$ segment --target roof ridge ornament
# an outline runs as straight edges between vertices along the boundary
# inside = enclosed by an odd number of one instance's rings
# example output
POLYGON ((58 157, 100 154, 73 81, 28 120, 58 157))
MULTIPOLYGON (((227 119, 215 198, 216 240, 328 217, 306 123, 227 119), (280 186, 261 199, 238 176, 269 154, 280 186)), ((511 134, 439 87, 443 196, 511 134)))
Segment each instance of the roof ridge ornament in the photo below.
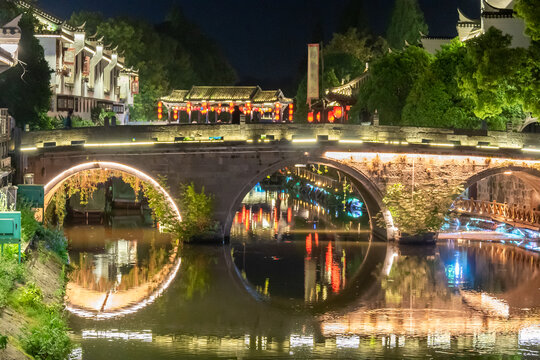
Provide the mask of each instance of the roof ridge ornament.
POLYGON ((470 22, 472 23, 479 22, 479 19, 474 19, 470 18, 464 14, 462 10, 458 7, 457 9, 458 13, 458 22, 470 22))
POLYGON ((86 21, 84 21, 81 25, 76 27, 76 29, 81 31, 85 31, 86 21))

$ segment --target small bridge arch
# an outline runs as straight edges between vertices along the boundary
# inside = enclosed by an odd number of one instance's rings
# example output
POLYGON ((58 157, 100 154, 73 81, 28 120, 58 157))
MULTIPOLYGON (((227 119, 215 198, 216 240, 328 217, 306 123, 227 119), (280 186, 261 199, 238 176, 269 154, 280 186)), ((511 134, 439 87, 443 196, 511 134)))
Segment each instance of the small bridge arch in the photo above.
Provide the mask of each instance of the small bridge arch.
POLYGON ((133 167, 119 163, 110 161, 92 161, 72 166, 61 172, 53 178, 44 186, 45 196, 45 209, 48 206, 54 194, 66 180, 83 171, 100 169, 103 170, 115 170, 132 175, 150 184, 162 194, 175 213, 179 221, 181 221, 181 215, 176 203, 167 190, 160 185, 154 178, 139 170, 133 167))

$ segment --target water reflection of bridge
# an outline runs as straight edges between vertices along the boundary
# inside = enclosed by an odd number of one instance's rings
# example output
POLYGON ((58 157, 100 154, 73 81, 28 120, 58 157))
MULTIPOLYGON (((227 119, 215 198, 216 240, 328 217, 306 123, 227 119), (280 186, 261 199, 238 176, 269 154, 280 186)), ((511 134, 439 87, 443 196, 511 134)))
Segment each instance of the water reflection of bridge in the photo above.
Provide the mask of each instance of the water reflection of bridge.
MULTIPOLYGON (((489 348, 495 346, 516 346, 523 343, 539 344, 537 325, 540 321, 537 304, 530 302, 531 310, 522 310, 520 302, 514 302, 514 290, 520 294, 528 288, 531 301, 538 298, 537 282, 540 271, 539 260, 520 249, 497 244, 484 244, 451 243, 434 248, 431 253, 415 254, 405 249, 382 246, 384 256, 367 265, 372 274, 376 268, 384 279, 386 273, 396 281, 401 269, 407 270, 409 265, 420 266, 416 279, 400 277, 403 288, 397 288, 375 281, 355 292, 342 292, 343 300, 319 308, 322 312, 314 318, 312 310, 287 309, 277 304, 259 299, 249 291, 249 285, 240 277, 232 263, 229 248, 185 248, 183 265, 176 279, 155 305, 132 314, 123 320, 124 333, 112 322, 89 323, 85 321, 73 324, 74 330, 87 339, 114 339, 116 335, 126 339, 151 339, 153 352, 188 349, 196 344, 198 350, 204 352, 221 351, 222 355, 237 351, 268 350, 270 354, 299 350, 307 346, 317 353, 350 347, 361 351, 362 343, 371 351, 379 352, 391 348, 414 349, 427 339, 427 348, 442 349, 489 348), (484 284, 492 283, 494 289, 486 294, 507 304, 510 310, 508 317, 486 312, 485 304, 463 301, 463 295, 449 283, 446 273, 448 265, 464 266, 464 274, 481 274, 491 266, 518 269, 505 278, 507 272, 498 272, 506 284, 500 292, 496 289, 499 279, 483 278, 484 284), (190 282, 185 269, 194 256, 213 260, 206 263, 209 282, 201 295, 190 299, 185 297, 185 285, 190 282), (439 281, 425 288, 421 287, 434 280, 439 281), (431 264, 438 264, 433 271, 429 269, 431 264), (380 347, 373 348, 373 338, 380 347), (467 271, 466 266, 474 267, 474 271, 467 271), (521 272, 521 281, 514 282, 521 272)), ((363 279, 351 284, 353 288, 367 284, 363 279)))
MULTIPOLYGON (((167 273, 179 277, 174 280, 165 275, 160 279, 173 289, 165 291, 159 306, 167 308, 167 318, 157 320, 178 325, 182 330, 197 333, 228 334, 232 324, 238 324, 238 332, 283 337, 300 323, 308 324, 314 337, 341 334, 365 336, 373 334, 389 336, 393 334, 424 336, 436 333, 455 335, 471 335, 481 332, 516 331, 539 322, 540 259, 522 249, 498 244, 456 242, 438 246, 431 254, 417 255, 380 243, 373 248, 362 267, 344 290, 339 295, 319 304, 313 304, 300 313, 296 307, 288 310, 283 301, 274 302, 262 299, 247 280, 241 276, 232 262, 230 248, 206 248, 186 249, 183 253, 184 267, 169 271, 180 263, 167 264, 167 273), (205 263, 208 282, 202 290, 204 296, 197 297, 197 301, 182 300, 181 289, 190 277, 182 271, 193 271, 193 255, 214 260, 205 263), (462 268, 458 273, 463 279, 449 279, 448 266, 462 268), (495 312, 489 307, 495 303, 502 304, 508 312, 495 312), (477 302, 471 294, 479 295, 477 302), (313 312, 321 314, 313 319, 313 312), (495 300, 485 301, 486 297, 495 300), (220 318, 218 325, 214 320, 220 318), (408 271, 412 267, 415 273, 408 271)), ((146 305, 155 293, 147 292, 146 297, 136 290, 128 301, 146 305)), ((137 313, 143 306, 135 305, 127 311, 119 311, 118 315, 131 313, 138 320, 150 315, 148 311, 137 313)), ((90 297, 81 297, 78 301, 90 301, 90 297)))

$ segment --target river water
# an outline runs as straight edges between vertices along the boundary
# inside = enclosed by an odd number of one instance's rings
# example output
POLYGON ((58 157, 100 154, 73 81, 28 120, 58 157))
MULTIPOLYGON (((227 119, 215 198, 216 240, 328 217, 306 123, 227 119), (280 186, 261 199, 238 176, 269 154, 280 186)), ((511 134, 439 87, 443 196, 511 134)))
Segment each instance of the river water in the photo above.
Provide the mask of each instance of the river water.
POLYGON ((487 241, 478 242, 459 239, 444 241, 430 247, 407 247, 379 241, 371 236, 368 217, 360 199, 354 197, 354 191, 348 194, 349 199, 330 199, 311 201, 304 192, 258 186, 246 197, 233 222, 230 245, 183 245, 152 228, 115 228, 100 226, 74 226, 65 228, 70 244, 70 259, 75 268, 67 288, 66 302, 74 339, 79 345, 72 357, 86 359, 273 358, 490 358, 495 355, 511 358, 540 358, 540 260, 535 253, 515 246, 487 241))

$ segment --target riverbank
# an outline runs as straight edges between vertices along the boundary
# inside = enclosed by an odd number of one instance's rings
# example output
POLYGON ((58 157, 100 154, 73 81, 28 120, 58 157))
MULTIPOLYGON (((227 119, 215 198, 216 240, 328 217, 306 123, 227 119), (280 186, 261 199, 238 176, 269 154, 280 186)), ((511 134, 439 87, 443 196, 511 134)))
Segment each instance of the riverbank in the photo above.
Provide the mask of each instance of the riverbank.
POLYGON ((2 294, 2 306, 0 320, 0 333, 7 342, 5 349, 0 350, 0 359, 12 360, 34 358, 60 359, 71 351, 71 341, 68 336, 67 327, 63 310, 63 299, 66 282, 66 266, 63 260, 55 253, 40 246, 39 249, 31 250, 27 252, 26 260, 21 264, 8 257, 1 257, 0 262, 0 267, 3 272, 0 279, 5 290, 10 285, 5 282, 12 281, 10 292, 2 294))
POLYGON ((33 212, 24 206, 21 210, 21 238, 24 250, 21 264, 17 261, 18 256, 17 245, 5 245, 3 253, 0 257, 0 359, 16 360, 21 359, 66 359, 72 348, 65 316, 63 300, 67 281, 67 241, 62 231, 58 229, 48 229, 36 221, 33 212))

